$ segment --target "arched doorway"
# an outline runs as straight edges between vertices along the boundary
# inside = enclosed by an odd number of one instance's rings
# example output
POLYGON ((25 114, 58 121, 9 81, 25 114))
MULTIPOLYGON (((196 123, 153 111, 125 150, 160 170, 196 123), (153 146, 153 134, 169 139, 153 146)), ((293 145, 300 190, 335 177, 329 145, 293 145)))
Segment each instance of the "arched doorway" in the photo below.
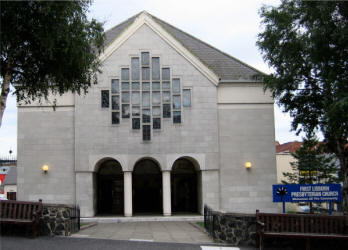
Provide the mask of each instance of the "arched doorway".
POLYGON ((123 214, 124 204, 124 194, 123 173, 121 165, 115 160, 110 159, 102 163, 99 168, 97 174, 97 214, 123 214))
POLYGON ((144 159, 136 163, 134 167, 133 173, 133 209, 134 213, 162 213, 162 175, 160 167, 152 160, 148 159, 144 159))
POLYGON ((200 174, 195 168, 194 164, 189 160, 184 158, 180 158, 174 162, 173 167, 171 173, 171 197, 172 213, 199 213, 199 207, 200 178, 200 174))

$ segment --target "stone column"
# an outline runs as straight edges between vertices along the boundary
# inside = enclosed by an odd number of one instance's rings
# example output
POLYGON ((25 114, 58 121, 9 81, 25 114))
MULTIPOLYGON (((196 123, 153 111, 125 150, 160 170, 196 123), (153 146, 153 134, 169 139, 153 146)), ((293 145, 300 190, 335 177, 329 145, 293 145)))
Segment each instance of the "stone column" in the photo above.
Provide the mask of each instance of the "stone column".
POLYGON ((132 172, 128 171, 125 171, 124 174, 124 216, 128 217, 132 216, 132 177, 132 172))
POLYGON ((163 188, 162 186, 163 196, 163 215, 166 216, 170 216, 171 214, 171 185, 170 180, 171 182, 170 175, 170 171, 163 171, 162 174, 162 182, 163 188))

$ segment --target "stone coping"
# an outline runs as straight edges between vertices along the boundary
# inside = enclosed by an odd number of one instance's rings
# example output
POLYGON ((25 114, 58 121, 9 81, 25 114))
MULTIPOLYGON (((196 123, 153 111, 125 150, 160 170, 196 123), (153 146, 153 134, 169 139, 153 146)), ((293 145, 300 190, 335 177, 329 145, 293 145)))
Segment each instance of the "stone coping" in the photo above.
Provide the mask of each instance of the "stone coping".
POLYGON ((45 207, 49 207, 64 208, 75 208, 76 205, 72 204, 65 204, 49 203, 43 203, 41 204, 45 207))
POLYGON ((220 210, 213 210, 212 212, 213 214, 217 214, 226 216, 241 217, 256 217, 256 213, 245 213, 231 212, 227 212, 220 210))

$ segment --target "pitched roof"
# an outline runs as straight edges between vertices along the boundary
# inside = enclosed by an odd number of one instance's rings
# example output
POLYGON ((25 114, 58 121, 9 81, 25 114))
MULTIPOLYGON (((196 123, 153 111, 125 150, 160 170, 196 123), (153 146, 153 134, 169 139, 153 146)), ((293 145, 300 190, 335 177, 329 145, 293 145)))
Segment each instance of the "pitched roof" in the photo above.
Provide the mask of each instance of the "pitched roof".
POLYGON ((302 145, 304 143, 295 141, 293 142, 288 142, 283 144, 277 145, 276 146, 276 153, 287 152, 293 153, 299 149, 302 145))
POLYGON ((7 173, 3 184, 6 185, 16 185, 17 183, 17 167, 10 167, 8 173, 7 173))
POLYGON ((175 27, 145 12, 141 12, 107 31, 106 32, 105 46, 107 46, 119 36, 126 28, 130 26, 141 13, 145 13, 161 26, 179 42, 209 68, 223 81, 234 80, 254 81, 258 79, 257 76, 264 75, 262 72, 219 50, 208 44, 175 27))

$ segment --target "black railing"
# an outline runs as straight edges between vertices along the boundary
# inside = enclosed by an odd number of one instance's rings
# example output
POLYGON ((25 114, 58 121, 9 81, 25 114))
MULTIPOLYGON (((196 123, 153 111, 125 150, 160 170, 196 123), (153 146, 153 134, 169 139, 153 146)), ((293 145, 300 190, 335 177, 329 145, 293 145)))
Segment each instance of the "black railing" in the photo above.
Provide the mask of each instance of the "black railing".
POLYGON ((80 229, 80 210, 79 205, 75 205, 70 208, 70 212, 71 228, 71 233, 75 233, 79 231, 80 229))
POLYGON ((205 205, 204 206, 204 226, 207 231, 213 239, 215 238, 214 235, 214 229, 215 217, 213 211, 209 206, 205 205))

